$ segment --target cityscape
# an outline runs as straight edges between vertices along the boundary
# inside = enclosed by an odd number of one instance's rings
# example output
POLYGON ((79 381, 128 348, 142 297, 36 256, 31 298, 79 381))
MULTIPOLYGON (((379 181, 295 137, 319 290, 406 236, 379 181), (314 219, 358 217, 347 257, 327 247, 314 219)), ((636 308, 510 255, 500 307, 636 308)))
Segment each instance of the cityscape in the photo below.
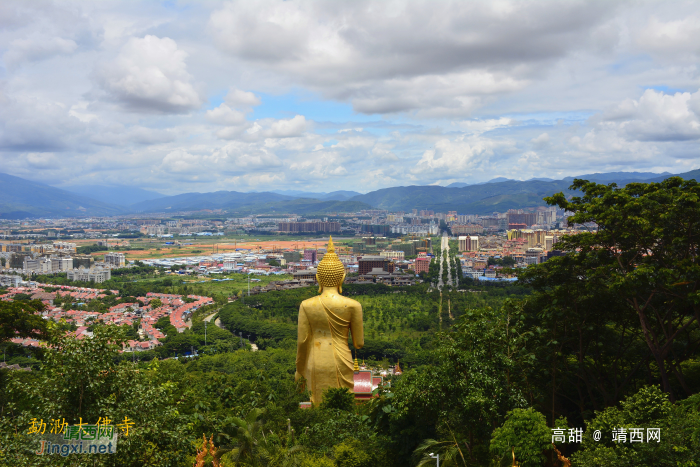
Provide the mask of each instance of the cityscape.
POLYGON ((0 467, 60 466, 247 467, 692 467, 700 462, 700 3, 679 1, 611 2, 549 0, 360 2, 311 0, 118 2, 54 1, 0 3, 0 438, 0 467))

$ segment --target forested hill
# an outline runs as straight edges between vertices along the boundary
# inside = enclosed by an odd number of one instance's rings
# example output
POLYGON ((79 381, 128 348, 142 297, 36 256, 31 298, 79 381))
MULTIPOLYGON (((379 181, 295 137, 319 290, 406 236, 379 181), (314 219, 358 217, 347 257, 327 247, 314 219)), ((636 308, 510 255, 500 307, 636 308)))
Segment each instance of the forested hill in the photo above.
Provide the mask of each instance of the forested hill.
MULTIPOLYGON (((382 209, 393 211, 409 211, 413 209, 423 209, 444 212, 454 210, 460 213, 479 214, 488 214, 495 211, 502 212, 512 209, 545 206, 544 197, 561 191, 572 195, 568 189, 575 177, 568 177, 562 180, 548 181, 538 180, 520 181, 510 180, 459 187, 421 186, 405 186, 388 188, 353 197, 351 201, 360 201, 382 209)), ((642 174, 620 172, 613 174, 589 174, 576 177, 607 184, 614 182, 621 186, 631 182, 659 182, 673 175, 650 178, 650 174, 642 174)), ((700 170, 695 170, 690 172, 679 174, 683 179, 700 179, 700 170)))
POLYGON ((29 217, 64 217, 87 216, 107 216, 118 215, 124 212, 120 207, 102 202, 57 188, 6 174, 0 172, 0 218, 11 219, 19 219, 29 217))

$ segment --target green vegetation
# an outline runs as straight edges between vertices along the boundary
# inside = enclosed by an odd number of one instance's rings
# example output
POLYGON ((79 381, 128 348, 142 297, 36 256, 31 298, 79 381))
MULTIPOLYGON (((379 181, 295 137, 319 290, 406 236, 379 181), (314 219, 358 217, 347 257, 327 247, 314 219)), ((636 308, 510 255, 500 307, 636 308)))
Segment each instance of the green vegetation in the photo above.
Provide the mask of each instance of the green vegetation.
MULTIPOLYGON (((566 254, 525 270, 517 284, 478 284, 466 278, 453 290, 436 291, 427 283, 412 287, 346 285, 343 293, 363 303, 366 345, 355 355, 377 369, 400 362, 405 372, 377 390, 373 399, 357 405, 345 390, 329 390, 319 407, 303 410, 298 405, 309 397, 295 382, 296 322, 300 302, 318 293, 312 287, 244 296, 230 303, 224 299, 194 315, 192 328, 178 334, 165 317, 155 325, 167 334, 162 346, 149 352, 118 354, 121 341, 134 333, 134 327, 94 326, 95 338, 76 341, 65 336, 66 327, 45 329, 52 345, 34 356, 40 363, 32 373, 0 371, 0 465, 192 465, 203 435, 213 440, 223 465, 268 466, 383 466, 435 465, 431 454, 439 454, 444 466, 493 466, 518 464, 524 466, 560 466, 559 455, 570 458, 574 466, 691 466, 700 464, 700 320, 698 298, 700 283, 700 184, 672 178, 658 184, 629 184, 623 188, 576 181, 573 187, 583 195, 568 200, 562 193, 546 200, 574 214, 570 222, 598 224, 599 232, 565 237, 557 246, 566 254), (31 454, 37 442, 26 432, 32 418, 49 419, 64 416, 69 423, 106 416, 117 420, 127 416, 137 422, 132 435, 121 439, 117 455, 100 458, 40 458, 31 454), (634 428, 644 429, 644 443, 613 443, 612 432, 623 427, 629 439, 634 428), (580 426, 581 442, 552 442, 552 428, 560 428, 567 439, 580 426), (224 330, 209 322, 205 333, 204 316, 217 313, 224 330), (659 441, 647 439, 647 428, 659 428, 659 441), (260 350, 252 352, 247 340, 249 334, 260 350), (602 437, 596 442, 593 432, 600 429, 602 437), (199 357, 183 358, 194 349, 199 357)), ((206 287, 236 288, 227 282, 185 283, 181 277, 159 277, 153 270, 115 276, 121 293, 103 300, 128 300, 152 290, 198 293, 206 287)), ((0 315, 4 337, 34 327, 18 309, 0 315)), ((438 255, 427 275, 437 281, 439 264, 449 262, 438 255)), ((11 307, 35 306, 29 300, 16 300, 11 307)), ((13 358, 30 358, 11 347, 13 358)))

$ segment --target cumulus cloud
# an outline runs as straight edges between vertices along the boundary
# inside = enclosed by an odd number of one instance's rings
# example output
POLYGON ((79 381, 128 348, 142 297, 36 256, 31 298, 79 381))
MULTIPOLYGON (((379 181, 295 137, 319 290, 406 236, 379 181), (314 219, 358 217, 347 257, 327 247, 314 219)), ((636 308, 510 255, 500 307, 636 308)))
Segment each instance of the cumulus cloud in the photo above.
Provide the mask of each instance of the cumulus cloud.
POLYGON ((296 82, 318 89, 328 96, 351 101, 355 110, 364 113, 388 113, 419 109, 439 115, 467 115, 484 102, 479 96, 506 93, 522 88, 532 76, 542 75, 542 65, 561 58, 588 41, 590 30, 608 18, 614 7, 603 3, 530 1, 517 3, 491 2, 422 2, 373 4, 365 2, 343 3, 282 3, 269 1, 264 3, 229 2, 211 14, 210 23, 216 42, 222 50, 231 55, 292 77, 296 82))
POLYGON ((223 103, 218 107, 206 112, 206 116, 207 120, 213 123, 223 125, 239 125, 245 122, 246 113, 231 108, 227 103, 223 103))
POLYGON ((490 157, 499 149, 503 149, 512 143, 480 137, 466 137, 462 136, 455 139, 441 139, 436 141, 433 148, 424 151, 423 155, 411 172, 416 175, 425 172, 441 172, 445 174, 459 172, 463 173, 487 162, 490 157))
POLYGON ((123 179, 165 192, 250 188, 258 190, 270 187, 324 190, 359 189, 363 191, 395 185, 485 181, 500 175, 520 179, 562 176, 610 170, 684 171, 696 168, 700 106, 698 53, 700 8, 692 2, 668 5, 654 1, 641 3, 540 0, 477 2, 416 0, 409 2, 259 2, 195 3, 188 9, 138 2, 61 3, 30 2, 0 3, 0 46, 5 73, 0 81, 0 161, 7 172, 51 183, 81 180, 118 182, 123 179), (201 108, 206 96, 219 96, 223 88, 229 91, 216 108, 201 108))
POLYGON ((307 130, 307 121, 305 117, 301 115, 297 115, 290 119, 281 119, 277 120, 265 119, 257 121, 245 132, 249 137, 256 138, 288 138, 302 135, 307 130))
POLYGON ((646 141, 678 141, 700 139, 700 113, 696 112, 700 99, 700 90, 694 93, 684 92, 669 94, 651 89, 647 89, 638 100, 628 99, 604 112, 595 118, 603 128, 614 129, 631 140, 646 141))
POLYGON ((97 75, 103 88, 129 109, 141 111, 152 111, 169 113, 186 112, 199 107, 202 103, 202 99, 192 83, 192 79, 187 70, 185 61, 187 53, 179 49, 175 41, 167 37, 161 38, 147 34, 144 38, 132 38, 124 45, 116 58, 112 61, 101 65, 97 71, 97 75))
POLYGON ((232 107, 239 108, 249 108, 257 106, 261 103, 260 99, 252 92, 248 92, 233 88, 229 90, 229 91, 224 99, 225 103, 232 107))

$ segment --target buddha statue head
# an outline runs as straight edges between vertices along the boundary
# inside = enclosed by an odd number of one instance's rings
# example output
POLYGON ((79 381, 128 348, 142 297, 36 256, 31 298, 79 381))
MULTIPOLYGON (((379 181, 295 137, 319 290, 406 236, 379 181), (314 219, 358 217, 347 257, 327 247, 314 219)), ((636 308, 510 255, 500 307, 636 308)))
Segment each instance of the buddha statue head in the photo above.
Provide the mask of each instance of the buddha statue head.
POLYGON ((329 240, 327 252, 321 261, 318 265, 316 278, 319 284, 319 293, 322 293, 324 287, 338 287, 341 294, 342 292, 342 284, 346 275, 344 266, 335 252, 331 236, 329 240))

